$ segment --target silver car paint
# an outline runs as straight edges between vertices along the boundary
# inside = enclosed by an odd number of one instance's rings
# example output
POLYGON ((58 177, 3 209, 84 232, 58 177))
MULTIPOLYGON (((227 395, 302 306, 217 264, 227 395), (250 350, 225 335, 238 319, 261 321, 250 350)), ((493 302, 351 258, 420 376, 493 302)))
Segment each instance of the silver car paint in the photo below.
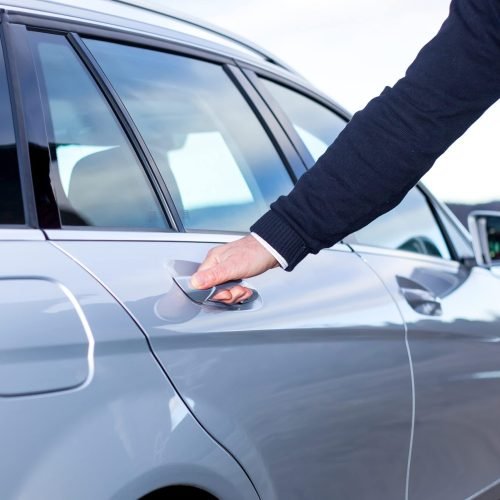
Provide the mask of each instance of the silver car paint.
MULTIPOLYGON (((102 287, 86 272, 46 241, 8 241, 13 235, 0 230, 0 309, 2 316, 0 349, 2 394, 0 401, 0 497, 7 500, 60 499, 135 499, 159 487, 181 483, 201 486, 222 499, 257 500, 258 496, 247 477, 232 457, 207 435, 175 392, 149 350, 145 337, 127 314, 102 287), (82 321, 95 343, 95 350, 89 351, 89 337, 82 333, 82 321), (79 362, 90 353, 90 366, 79 362)), ((23 238, 44 239, 41 232, 25 233, 23 238)))
MULTIPOLYGON (((278 269, 247 281, 261 295, 261 304, 250 310, 204 306, 191 302, 172 280, 172 276, 191 274, 213 244, 185 242, 169 242, 167 233, 165 242, 61 241, 55 243, 88 268, 108 287, 146 330, 154 350, 190 409, 216 439, 235 455, 254 481, 262 499, 282 499, 373 498, 375 491, 378 498, 404 498, 412 414, 412 395, 409 362, 405 345, 403 324, 395 304, 376 275, 353 253, 341 246, 307 259, 291 275, 278 269)), ((205 235, 208 240, 216 240, 216 235, 205 235)))
MULTIPOLYGON (((368 247, 353 246, 382 278, 397 301, 407 324, 415 381, 416 415, 409 490, 410 499, 432 499, 447 500, 470 497, 489 485, 494 486, 500 477, 500 379, 500 279, 487 269, 478 267, 466 268, 456 262, 397 251, 390 252, 368 247), (424 286, 440 299, 442 312, 441 316, 427 316, 416 312, 408 303, 398 287, 396 276, 406 277, 424 286)), ((486 498, 500 498, 500 490, 495 489, 495 496, 486 498)))

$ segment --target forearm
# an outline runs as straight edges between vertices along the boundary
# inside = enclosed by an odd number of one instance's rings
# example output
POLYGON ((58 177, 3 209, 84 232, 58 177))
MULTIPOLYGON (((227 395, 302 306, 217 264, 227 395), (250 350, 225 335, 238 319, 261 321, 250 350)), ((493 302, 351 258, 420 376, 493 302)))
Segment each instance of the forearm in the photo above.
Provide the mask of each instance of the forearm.
POLYGON ((435 38, 424 47, 407 71, 406 76, 369 103, 364 110, 356 114, 335 142, 318 161, 314 167, 301 178, 290 195, 280 198, 271 206, 271 210, 252 227, 252 231, 261 236, 287 260, 290 270, 308 253, 314 253, 333 244, 395 206, 426 172, 440 155, 500 96, 500 1, 455 0, 452 4, 450 15, 435 38))

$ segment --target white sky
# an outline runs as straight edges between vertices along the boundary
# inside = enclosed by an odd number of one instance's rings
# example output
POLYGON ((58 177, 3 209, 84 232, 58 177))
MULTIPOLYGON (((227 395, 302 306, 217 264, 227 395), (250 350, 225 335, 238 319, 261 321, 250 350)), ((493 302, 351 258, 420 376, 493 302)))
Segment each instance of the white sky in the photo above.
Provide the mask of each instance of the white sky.
MULTIPOLYGON (((163 5, 208 21, 242 35, 272 52, 291 65, 314 84, 349 110, 353 112, 363 107, 371 97, 379 94, 385 85, 391 85, 402 76, 422 45, 434 35, 447 15, 450 0, 249 0, 154 0, 163 5)), ((446 201, 476 202, 500 200, 500 169, 498 163, 500 148, 500 106, 498 102, 460 139, 440 159, 424 180, 436 195, 446 201)))

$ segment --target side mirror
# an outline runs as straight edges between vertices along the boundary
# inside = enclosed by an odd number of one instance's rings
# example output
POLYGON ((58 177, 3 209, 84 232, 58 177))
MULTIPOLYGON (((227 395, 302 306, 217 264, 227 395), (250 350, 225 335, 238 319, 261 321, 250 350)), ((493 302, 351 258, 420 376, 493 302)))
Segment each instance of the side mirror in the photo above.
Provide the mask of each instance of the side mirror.
POLYGON ((468 224, 471 235, 475 257, 478 265, 487 266, 500 265, 500 212, 490 211, 472 211, 468 217, 468 224))

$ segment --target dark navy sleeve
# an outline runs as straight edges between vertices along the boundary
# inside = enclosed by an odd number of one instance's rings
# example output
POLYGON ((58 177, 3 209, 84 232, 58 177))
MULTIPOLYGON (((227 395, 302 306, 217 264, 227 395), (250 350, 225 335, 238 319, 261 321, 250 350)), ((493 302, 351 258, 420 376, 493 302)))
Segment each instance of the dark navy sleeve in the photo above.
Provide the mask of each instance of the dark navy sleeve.
POLYGON ((422 49, 403 77, 392 88, 388 87, 356 114, 335 141, 319 159, 313 168, 303 175, 289 195, 281 197, 271 205, 271 209, 251 227, 251 231, 263 238, 288 262, 287 270, 292 270, 306 255, 330 246, 396 206, 448 147, 500 97, 500 0, 454 0, 450 7, 450 14, 435 37, 422 49))

